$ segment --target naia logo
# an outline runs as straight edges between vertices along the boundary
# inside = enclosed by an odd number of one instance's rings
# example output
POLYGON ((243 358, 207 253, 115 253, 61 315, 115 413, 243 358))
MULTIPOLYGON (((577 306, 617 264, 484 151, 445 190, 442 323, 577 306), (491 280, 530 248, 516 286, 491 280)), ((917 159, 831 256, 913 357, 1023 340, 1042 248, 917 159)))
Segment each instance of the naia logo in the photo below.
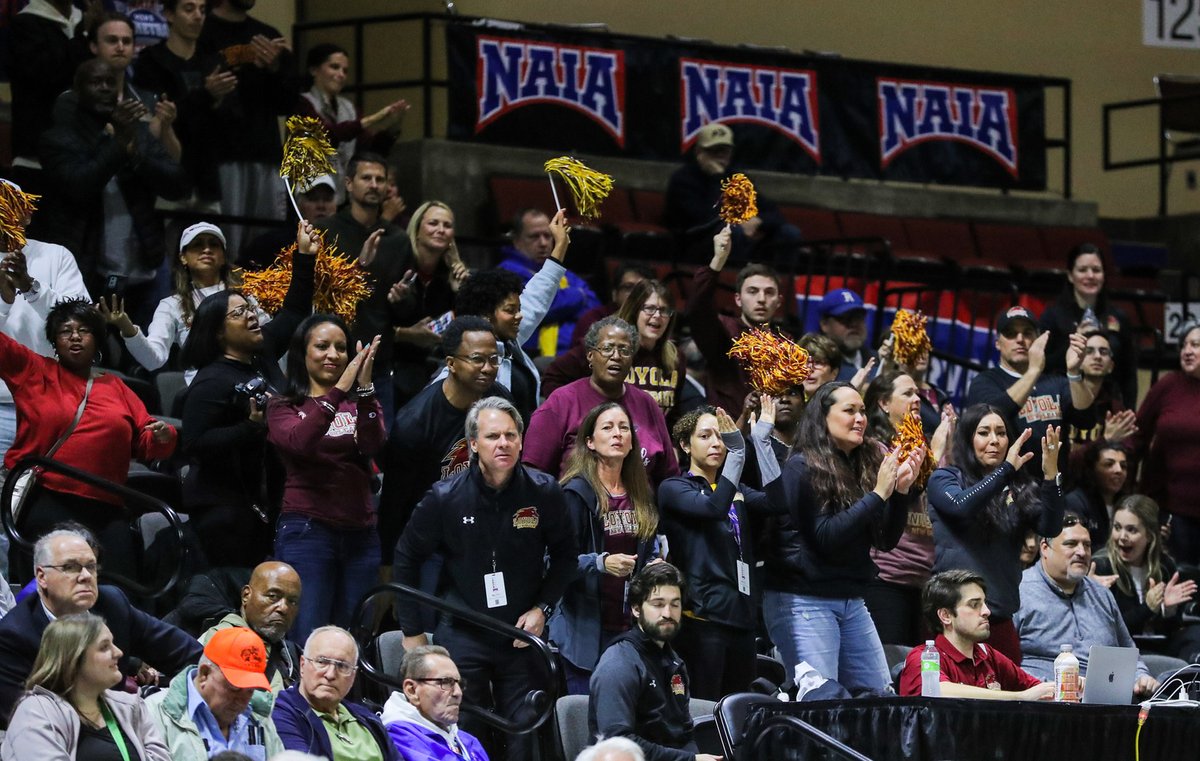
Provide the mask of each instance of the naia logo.
POLYGON ((741 122, 759 124, 778 130, 799 144, 816 162, 820 164, 819 125, 817 108, 816 73, 811 70, 785 69, 693 59, 681 59, 680 66, 682 109, 681 152, 686 152, 694 142, 700 129, 710 122, 741 122))
POLYGON ((1012 89, 1004 88, 995 89, 963 85, 903 80, 879 79, 877 83, 881 142, 881 166, 886 167, 900 153, 913 146, 927 141, 944 140, 964 142, 977 148, 998 161, 1014 177, 1018 175, 1018 156, 1015 138, 1016 112, 1015 94, 1012 89))
POLYGON ((477 73, 476 90, 479 95, 476 133, 501 116, 519 107, 537 103, 546 103, 570 107, 597 121, 622 148, 625 140, 624 51, 482 36, 477 39, 477 73))

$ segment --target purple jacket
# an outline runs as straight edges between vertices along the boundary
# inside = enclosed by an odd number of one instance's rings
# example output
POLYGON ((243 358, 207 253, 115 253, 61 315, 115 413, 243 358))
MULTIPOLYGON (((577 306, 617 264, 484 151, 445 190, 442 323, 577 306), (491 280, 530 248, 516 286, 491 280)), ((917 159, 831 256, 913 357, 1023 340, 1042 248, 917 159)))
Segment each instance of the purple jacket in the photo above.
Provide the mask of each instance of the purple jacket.
MULTIPOLYGON (((285 749, 299 751, 325 758, 333 758, 332 746, 322 720, 299 693, 298 686, 294 685, 278 694, 271 717, 285 749)), ((348 701, 343 703, 354 718, 367 728, 379 746, 381 761, 402 761, 406 758, 417 758, 412 756, 400 757, 396 747, 389 739, 378 716, 364 706, 348 701)))

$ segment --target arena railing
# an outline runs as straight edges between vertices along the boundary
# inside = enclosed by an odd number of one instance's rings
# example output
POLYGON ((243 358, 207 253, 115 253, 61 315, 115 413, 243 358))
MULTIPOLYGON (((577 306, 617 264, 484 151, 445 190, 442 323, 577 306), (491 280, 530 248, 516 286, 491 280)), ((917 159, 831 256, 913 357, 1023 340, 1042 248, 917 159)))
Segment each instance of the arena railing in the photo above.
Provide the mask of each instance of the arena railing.
POLYGON ((1182 161, 1196 161, 1200 156, 1194 151, 1171 154, 1168 149, 1170 142, 1167 135, 1170 128, 1170 113, 1180 106, 1189 106, 1200 114, 1200 93, 1195 93, 1107 103, 1102 105, 1102 135, 1103 169, 1107 171, 1154 166, 1158 168, 1159 216, 1168 216, 1168 182, 1170 165, 1182 161), (1112 156, 1113 140, 1113 114, 1155 108, 1157 117, 1157 156, 1116 160, 1112 156))
MULTIPOLYGON (((153 585, 144 584, 138 579, 131 579, 109 571, 103 571, 103 582, 113 582, 134 595, 149 599, 156 599, 170 592, 179 582, 185 569, 188 550, 184 538, 182 522, 177 512, 166 503, 154 497, 70 466, 53 459, 42 457, 26 457, 18 462, 7 474, 0 495, 0 521, 12 544, 31 554, 35 542, 21 534, 12 511, 13 494, 18 481, 25 472, 37 468, 44 472, 49 471, 120 497, 131 521, 149 513, 158 513, 167 520, 169 531, 177 549, 179 562, 167 565, 173 570, 166 578, 153 585)), ((30 496, 33 501, 28 509, 36 509, 36 493, 30 496)))
POLYGON ((797 717, 785 714, 776 714, 765 719, 759 727, 759 732, 751 742, 748 758, 766 761, 776 761, 789 758, 810 758, 812 755, 799 753, 798 744, 794 738, 798 734, 807 739, 811 744, 824 751, 820 758, 848 759, 852 761, 873 761, 870 757, 864 755, 797 717))
POLYGON ((369 679, 399 691, 403 691, 403 680, 396 675, 388 673, 368 656, 376 608, 390 598, 397 604, 418 604, 486 631, 526 643, 537 655, 544 668, 548 684, 540 686, 532 684, 524 699, 525 717, 515 720, 502 717, 487 709, 464 701, 461 709, 487 724, 505 733, 520 734, 538 729, 552 716, 559 689, 560 673, 555 656, 546 642, 524 630, 402 584, 393 582, 377 586, 368 592, 359 603, 352 618, 355 636, 360 645, 359 666, 369 679))

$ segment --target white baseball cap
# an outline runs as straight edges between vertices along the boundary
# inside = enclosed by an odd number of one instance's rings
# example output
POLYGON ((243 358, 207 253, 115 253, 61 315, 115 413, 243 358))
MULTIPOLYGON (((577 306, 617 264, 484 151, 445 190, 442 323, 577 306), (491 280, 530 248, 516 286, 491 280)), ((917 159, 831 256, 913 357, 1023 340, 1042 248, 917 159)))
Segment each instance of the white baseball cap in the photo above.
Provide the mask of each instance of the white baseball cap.
POLYGON ((313 189, 319 186, 326 186, 336 193, 337 187, 334 178, 329 174, 324 174, 312 180, 303 190, 296 188, 295 193, 297 196, 305 194, 309 192, 313 189))
POLYGON ((223 247, 227 245, 225 236, 219 227, 211 223, 205 222, 200 222, 187 227, 183 232, 180 240, 179 253, 183 253, 186 248, 195 238, 204 233, 208 233, 213 235, 220 240, 223 247))

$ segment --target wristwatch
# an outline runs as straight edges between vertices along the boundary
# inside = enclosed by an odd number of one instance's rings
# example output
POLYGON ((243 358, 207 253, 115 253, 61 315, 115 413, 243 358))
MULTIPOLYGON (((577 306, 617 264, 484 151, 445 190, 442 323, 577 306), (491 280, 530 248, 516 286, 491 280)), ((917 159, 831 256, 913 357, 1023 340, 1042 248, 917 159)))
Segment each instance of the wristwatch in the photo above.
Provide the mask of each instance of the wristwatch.
POLYGON ((553 606, 545 604, 539 604, 535 607, 539 608, 543 614, 545 619, 548 620, 553 612, 553 606))

